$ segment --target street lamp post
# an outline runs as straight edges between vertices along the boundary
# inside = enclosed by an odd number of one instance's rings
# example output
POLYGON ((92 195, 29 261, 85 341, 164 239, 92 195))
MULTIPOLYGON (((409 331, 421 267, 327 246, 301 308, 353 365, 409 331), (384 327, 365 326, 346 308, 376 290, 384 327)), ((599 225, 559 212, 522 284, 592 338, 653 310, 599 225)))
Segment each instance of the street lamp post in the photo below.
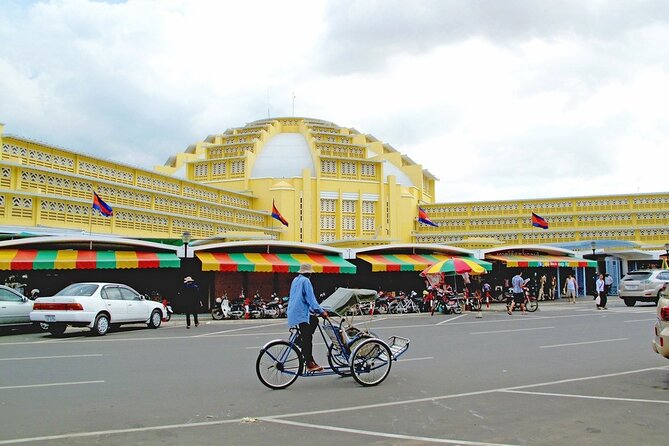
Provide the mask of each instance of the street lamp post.
POLYGON ((664 246, 666 253, 667 261, 669 261, 669 243, 665 243, 664 246))
POLYGON ((190 257, 189 252, 189 243, 191 239, 191 235, 189 231, 184 231, 182 234, 181 238, 184 246, 184 257, 186 258, 190 257))
POLYGON ((592 255, 595 256, 596 248, 596 242, 594 241, 592 241, 590 245, 592 250, 592 255))

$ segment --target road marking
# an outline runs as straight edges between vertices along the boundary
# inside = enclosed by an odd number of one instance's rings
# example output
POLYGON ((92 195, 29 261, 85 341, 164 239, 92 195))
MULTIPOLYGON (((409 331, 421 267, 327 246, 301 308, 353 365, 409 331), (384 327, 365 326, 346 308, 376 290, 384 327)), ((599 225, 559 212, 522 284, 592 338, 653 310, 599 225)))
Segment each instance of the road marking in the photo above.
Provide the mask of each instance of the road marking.
POLYGON ((315 429, 339 432, 378 437, 415 441, 446 444, 486 446, 518 446, 516 445, 471 441, 451 439, 428 437, 407 435, 365 430, 314 424, 285 420, 273 418, 259 418, 262 421, 298 427, 315 429))
POLYGON ((655 318, 651 318, 653 319, 644 319, 630 320, 622 321, 626 323, 631 322, 645 322, 654 321, 658 320, 655 318))
POLYGON ((407 362, 412 361, 431 360, 435 358, 433 357, 421 357, 417 358, 411 358, 399 359, 395 361, 397 362, 407 362))
POLYGON ((242 422, 243 418, 238 419, 213 421, 194 423, 187 423, 147 427, 120 429, 74 433, 55 435, 26 438, 21 438, 6 440, 0 440, 0 445, 45 441, 49 441, 76 438, 81 438, 106 435, 134 433, 173 429, 191 428, 193 427, 212 426, 242 422))
POLYGON ((4 358, 0 358, 0 361, 9 361, 30 360, 53 359, 71 358, 88 357, 99 357, 104 356, 101 354, 84 354, 80 355, 76 355, 56 356, 50 356, 28 357, 4 358))
POLYGON ((555 329, 555 327, 551 326, 547 327, 542 327, 526 328, 518 329, 500 330, 492 331, 478 332, 474 332, 468 333, 472 335, 486 334, 507 333, 513 332, 528 331, 536 330, 551 329, 555 329))
POLYGON ((440 322, 435 324, 436 325, 441 325, 446 323, 460 318, 465 316, 465 314, 460 314, 462 315, 456 316, 454 317, 440 322))
MULTIPOLYGON (((521 389, 588 380, 619 376, 650 371, 663 370, 669 370, 669 366, 662 366, 601 375, 596 375, 513 387, 493 389, 473 392, 422 398, 418 399, 389 402, 322 410, 261 417, 252 417, 266 421, 295 417, 380 408, 416 403, 428 402, 470 396, 474 396, 521 389)), ((0 440, 0 445, 77 438, 107 435, 185 428, 220 425, 243 422, 244 418, 237 419, 167 425, 101 431, 85 432, 28 438, 20 438, 9 440, 0 440)), ((486 443, 471 443, 482 445, 486 443)))
POLYGON ((610 339, 593 341, 589 341, 573 343, 558 344, 552 345, 547 345, 541 346, 538 348, 554 348, 559 347, 572 346, 592 344, 609 342, 624 341, 629 339, 627 338, 618 338, 614 339, 610 339))
POLYGON ((275 323, 260 325, 256 325, 249 327, 245 327, 232 329, 209 333, 193 336, 197 338, 204 337, 221 335, 227 333, 248 330, 259 328, 263 328, 273 326, 275 326, 279 323, 275 322, 275 323))
POLYGON ((665 400, 655 400, 643 399, 627 398, 609 397, 595 396, 583 395, 565 394, 557 393, 539 392, 535 392, 512 390, 503 390, 500 392, 508 393, 512 393, 532 395, 549 396, 572 398, 583 399, 589 399, 613 401, 630 402, 652 403, 665 404, 669 404, 669 401, 665 400))
POLYGON ((57 383, 37 384, 28 385, 8 386, 4 386, 0 387, 0 390, 7 390, 23 388, 37 388, 41 387, 64 386, 71 385, 94 384, 98 384, 106 382, 100 379, 99 381, 92 381, 70 382, 57 383))

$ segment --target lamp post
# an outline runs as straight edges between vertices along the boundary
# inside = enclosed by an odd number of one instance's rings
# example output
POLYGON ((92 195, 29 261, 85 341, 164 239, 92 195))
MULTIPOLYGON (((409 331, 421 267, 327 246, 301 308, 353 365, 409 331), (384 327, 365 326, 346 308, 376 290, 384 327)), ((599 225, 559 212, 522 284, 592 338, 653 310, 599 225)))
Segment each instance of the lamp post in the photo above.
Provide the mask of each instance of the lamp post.
POLYGON ((595 256, 596 248, 596 242, 594 241, 593 240, 590 244, 592 251, 593 258, 595 256))
POLYGON ((191 239, 191 233, 188 231, 184 231, 182 234, 181 238, 184 246, 184 257, 186 258, 190 257, 189 255, 189 251, 188 246, 191 239))
POLYGON ((669 260, 669 243, 665 243, 664 246, 666 252, 666 256, 668 262, 669 260))

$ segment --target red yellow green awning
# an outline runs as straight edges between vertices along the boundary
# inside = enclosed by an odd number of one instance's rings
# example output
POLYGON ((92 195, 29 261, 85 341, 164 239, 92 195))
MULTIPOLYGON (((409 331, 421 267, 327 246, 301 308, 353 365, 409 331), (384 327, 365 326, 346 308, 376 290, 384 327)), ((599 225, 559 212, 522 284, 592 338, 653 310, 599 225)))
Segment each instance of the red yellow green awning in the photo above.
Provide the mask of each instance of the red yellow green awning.
POLYGON ((496 255, 488 254, 485 259, 492 260, 496 260, 504 262, 507 267, 597 267, 597 261, 565 256, 534 255, 504 254, 496 255))
POLYGON ((164 253, 129 251, 100 251, 78 250, 43 250, 21 249, 2 249, 0 253, 0 270, 54 270, 77 269, 134 269, 157 268, 180 268, 180 260, 175 253, 164 253))
POLYGON ((203 271, 248 272, 269 272, 294 273, 299 270, 300 264, 305 263, 312 264, 315 273, 346 273, 353 274, 357 271, 355 266, 338 256, 315 254, 285 254, 257 253, 230 253, 200 252, 195 254, 200 259, 203 271))
MULTIPOLYGON (((460 256, 453 256, 438 254, 379 254, 373 255, 361 254, 356 257, 372 265, 372 272, 414 271, 421 272, 430 266, 438 262, 452 258, 457 258, 460 256)), ((466 256, 467 260, 471 260, 489 269, 491 263, 472 258, 466 256)))

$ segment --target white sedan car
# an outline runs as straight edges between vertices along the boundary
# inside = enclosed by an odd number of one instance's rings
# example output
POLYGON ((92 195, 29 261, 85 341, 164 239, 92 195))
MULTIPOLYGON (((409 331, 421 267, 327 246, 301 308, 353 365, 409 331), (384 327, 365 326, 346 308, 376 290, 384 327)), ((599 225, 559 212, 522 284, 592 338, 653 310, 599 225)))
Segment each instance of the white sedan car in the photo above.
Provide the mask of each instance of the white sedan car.
POLYGON ((666 284, 659 293, 659 298, 657 308, 657 320, 654 329, 653 350, 657 353, 668 359, 669 359, 669 296, 666 284))
POLYGON ((29 315, 33 308, 33 302, 13 289, 3 285, 0 285, 0 327, 24 324, 30 324, 30 320, 29 315))
POLYGON ((48 323, 48 329, 51 334, 57 336, 64 333, 68 325, 78 327, 89 327, 97 335, 104 335, 109 330, 110 326, 131 323, 145 323, 151 328, 158 328, 161 324, 164 313, 163 304, 149 300, 133 289, 123 284, 109 283, 76 283, 68 286, 51 297, 42 297, 35 300, 33 310, 30 314, 30 321, 48 323))

